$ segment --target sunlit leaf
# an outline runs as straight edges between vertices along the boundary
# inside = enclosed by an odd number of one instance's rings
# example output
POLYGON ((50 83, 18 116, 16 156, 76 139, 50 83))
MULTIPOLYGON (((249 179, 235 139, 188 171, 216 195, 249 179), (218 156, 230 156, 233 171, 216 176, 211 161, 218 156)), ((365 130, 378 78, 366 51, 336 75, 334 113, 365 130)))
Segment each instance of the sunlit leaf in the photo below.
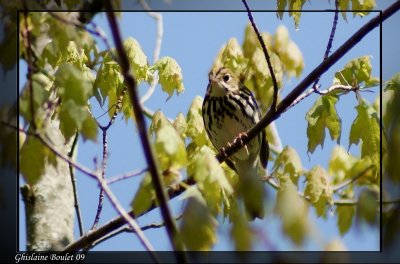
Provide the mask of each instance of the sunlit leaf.
POLYGON ((232 223, 230 231, 230 235, 233 240, 235 247, 235 251, 247 251, 251 250, 254 244, 255 240, 255 232, 249 222, 247 218, 244 214, 240 212, 236 204, 232 209, 230 213, 230 219, 232 223))
POLYGON ((317 203, 320 198, 324 198, 329 202, 332 198, 333 191, 330 182, 329 176, 323 168, 319 166, 316 166, 305 174, 307 179, 307 183, 304 191, 304 195, 310 199, 311 203, 317 203))
POLYGON ((356 108, 358 114, 351 127, 349 141, 349 149, 353 143, 354 144, 358 145, 361 139, 362 142, 361 151, 361 158, 370 157, 375 164, 378 169, 380 162, 380 130, 379 119, 375 110, 364 101, 361 101, 359 105, 356 108))
POLYGON ((187 163, 186 149, 183 140, 179 136, 177 132, 170 124, 161 128, 156 132, 155 141, 155 146, 156 154, 160 163, 161 169, 166 170, 167 168, 176 170, 184 167, 187 163))
POLYGON ((375 191, 374 191, 370 189, 363 189, 358 198, 357 209, 357 218, 365 220, 367 223, 372 224, 370 225, 380 223, 376 220, 378 220, 379 208, 379 204, 377 200, 379 196, 379 190, 375 191))
POLYGON ((184 91, 183 78, 180 66, 178 64, 173 58, 169 57, 163 57, 154 64, 150 69, 151 72, 158 71, 159 81, 162 87, 162 90, 168 94, 170 98, 175 90, 178 95, 184 91))
POLYGON ((175 120, 174 121, 173 125, 174 127, 182 138, 185 138, 186 136, 187 125, 185 116, 180 112, 177 116, 175 120))
POLYGON ((285 234, 290 237, 293 242, 297 245, 301 245, 305 241, 306 237, 309 232, 310 226, 308 218, 308 209, 306 204, 304 200, 300 199, 295 186, 291 181, 288 180, 281 182, 281 186, 277 193, 277 199, 275 207, 275 211, 281 219, 282 223, 282 228, 285 234))
POLYGON ((346 151, 343 147, 339 146, 335 146, 332 152, 328 168, 328 174, 333 175, 333 179, 332 183, 336 184, 344 180, 345 179, 348 172, 356 161, 356 158, 346 151))
POLYGON ((187 130, 186 132, 188 137, 189 137, 199 146, 205 145, 208 139, 204 128, 204 124, 202 114, 202 108, 203 98, 202 98, 198 96, 193 100, 188 112, 186 121, 187 123, 187 130))
POLYGON ((234 72, 238 77, 242 74, 244 70, 247 66, 247 61, 244 56, 241 48, 236 38, 231 38, 226 45, 222 47, 218 54, 216 59, 215 59, 212 67, 212 71, 217 71, 220 67, 224 67, 228 68, 234 72))
POLYGON ((296 184, 300 175, 301 175, 302 171, 303 170, 301 161, 295 149, 289 146, 285 146, 281 153, 277 156, 273 169, 274 174, 275 174, 280 178, 282 177, 280 176, 285 176, 289 175, 292 182, 296 184))
POLYGON ((354 206, 338 206, 336 211, 337 215, 337 224, 339 228, 339 231, 342 236, 348 232, 352 224, 355 211, 354 206))
POLYGON ((211 149, 206 146, 202 146, 198 151, 194 153, 190 160, 192 161, 188 168, 188 174, 192 176, 196 180, 198 188, 203 194, 208 206, 210 207, 210 211, 215 215, 221 212, 221 207, 224 197, 223 193, 228 194, 226 195, 232 194, 233 190, 230 184, 225 175, 224 171, 221 166, 219 162, 215 159, 215 153, 211 149))
POLYGON ((130 37, 128 37, 124 42, 123 44, 131 66, 134 73, 134 76, 137 82, 146 81, 148 78, 148 66, 147 57, 142 50, 140 44, 134 38, 130 37))
POLYGON ((45 172, 45 164, 50 163, 48 164, 56 165, 57 161, 55 155, 35 137, 28 137, 21 149, 19 155, 19 169, 27 183, 31 185, 37 183, 40 178, 45 172))
POLYGON ((186 246, 190 250, 210 250, 217 240, 216 234, 216 230, 218 223, 216 219, 210 213, 204 200, 201 196, 201 194, 197 194, 199 195, 189 197, 186 204, 183 214, 180 227, 180 233, 183 240, 186 246))
POLYGON ((313 153, 317 146, 319 145, 323 146, 325 138, 325 129, 328 128, 330 135, 332 140, 337 140, 338 144, 340 140, 341 128, 341 120, 338 115, 335 106, 338 100, 338 97, 333 95, 328 95, 319 97, 311 109, 307 112, 306 116, 306 120, 308 121, 307 133, 308 141, 308 152, 313 153))
POLYGON ((334 84, 349 85, 355 86, 357 85, 362 86, 364 84, 365 88, 377 85, 379 82, 379 78, 372 76, 372 72, 371 57, 369 56, 363 56, 352 60, 346 64, 342 70, 335 73, 335 77, 333 82, 334 84))
POLYGON ((153 187, 150 174, 147 173, 141 182, 138 191, 137 191, 133 200, 131 203, 131 206, 136 216, 138 216, 144 212, 145 212, 150 208, 155 197, 155 193, 153 187))

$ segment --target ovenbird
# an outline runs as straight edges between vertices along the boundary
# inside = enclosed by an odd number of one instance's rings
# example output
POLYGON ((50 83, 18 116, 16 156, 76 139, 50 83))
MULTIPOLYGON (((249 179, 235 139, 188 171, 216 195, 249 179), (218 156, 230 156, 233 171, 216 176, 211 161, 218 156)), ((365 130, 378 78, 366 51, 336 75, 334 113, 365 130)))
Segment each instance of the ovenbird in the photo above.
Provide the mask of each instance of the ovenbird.
MULTIPOLYGON (((202 112, 205 128, 210 139, 216 149, 224 151, 225 147, 235 140, 241 140, 242 136, 247 136, 245 133, 259 121, 261 117, 261 113, 256 101, 250 90, 241 83, 239 79, 232 71, 224 67, 209 71, 209 81, 205 98, 202 107, 202 112)), ((264 214, 263 199, 265 192, 261 179, 268 162, 269 150, 268 142, 266 140, 265 129, 260 134, 237 152, 230 157, 226 162, 239 176, 239 194, 243 199, 246 211, 251 219, 257 218, 262 218, 264 214)))

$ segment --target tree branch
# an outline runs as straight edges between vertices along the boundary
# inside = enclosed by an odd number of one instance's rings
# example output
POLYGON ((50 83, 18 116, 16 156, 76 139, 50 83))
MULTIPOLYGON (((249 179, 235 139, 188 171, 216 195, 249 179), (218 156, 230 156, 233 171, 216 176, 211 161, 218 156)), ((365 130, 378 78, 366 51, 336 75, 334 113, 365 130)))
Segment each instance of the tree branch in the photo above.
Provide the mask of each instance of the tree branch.
MULTIPOLYGON (((83 234, 83 223, 81 215, 77 190, 76 182, 76 178, 71 164, 68 164, 69 168, 74 198, 74 205, 78 221, 78 225, 80 234, 81 237, 83 234)), ((74 156, 74 154, 78 139, 78 133, 76 133, 71 148, 70 152, 68 153, 68 157, 72 160, 74 156)))
POLYGON ((358 179, 365 175, 368 171, 374 167, 374 165, 372 165, 368 167, 361 172, 356 175, 356 176, 341 183, 337 185, 333 186, 333 192, 336 192, 341 189, 356 181, 358 179))
MULTIPOLYGON (((355 87, 348 85, 349 86, 342 85, 338 84, 340 85, 333 85, 327 89, 322 91, 318 90, 318 92, 316 92, 317 93, 321 95, 326 95, 336 90, 341 90, 345 92, 343 93, 347 93, 351 91, 356 92, 360 90, 359 87, 355 87)), ((314 87, 302 94, 297 98, 293 101, 291 105, 285 109, 285 112, 312 94, 315 93, 315 90, 314 87)))
MULTIPOLYGON (((119 58, 119 62, 124 79, 129 91, 133 107, 135 118, 139 132, 139 135, 142 142, 144 152, 152 180, 158 203, 160 204, 161 213, 166 225, 167 232, 176 256, 178 262, 187 262, 182 241, 179 236, 175 221, 173 219, 167 203, 168 198, 159 173, 150 142, 148 138, 146 125, 141 105, 136 90, 136 81, 132 75, 129 61, 124 49, 119 28, 115 16, 113 12, 107 12, 107 16, 119 58)), ((107 1, 108 10, 112 10, 111 2, 107 1)))
POLYGON ((109 185, 110 184, 120 181, 137 176, 138 176, 148 171, 147 167, 146 169, 138 170, 128 173, 124 173, 123 175, 117 176, 110 178, 106 179, 106 181, 109 185))
POLYGON ((246 1, 247 0, 242 0, 243 4, 244 4, 248 14, 249 19, 256 34, 263 51, 265 58, 267 62, 268 68, 270 72, 274 89, 274 93, 273 100, 271 106, 270 111, 275 112, 276 110, 277 101, 278 93, 278 86, 277 82, 272 66, 270 59, 270 57, 267 49, 261 35, 256 25, 250 9, 246 1))
MULTIPOLYGON (((145 0, 139 0, 139 1, 143 8, 147 11, 148 15, 155 19, 157 27, 156 43, 155 46, 153 54, 153 63, 155 63, 159 60, 159 56, 160 54, 163 35, 163 18, 161 13, 153 12, 151 12, 151 9, 145 0)), ((158 76, 156 76, 153 80, 147 92, 142 96, 140 100, 143 105, 150 97, 151 97, 155 90, 155 88, 158 82, 158 76)))
MULTIPOLYGON (((90 232, 72 243, 65 248, 64 248, 63 252, 73 252, 77 251, 98 240, 105 236, 114 230, 118 229, 126 223, 121 216, 120 216, 113 219, 106 224, 91 232, 90 232)), ((168 196, 170 200, 178 196, 187 190, 179 186, 180 187, 174 188, 168 188, 168 196)), ((155 200, 153 203, 147 211, 142 213, 139 215, 134 214, 133 210, 130 211, 129 214, 131 217, 137 218, 159 207, 155 200)), ((196 182, 191 178, 183 181, 184 185, 194 185, 196 182)))
MULTIPOLYGON (((339 0, 335 0, 335 13, 332 27, 330 35, 326 49, 323 59, 324 61, 329 56, 330 50, 331 49, 335 33, 338 19, 339 7, 339 0)), ((317 87, 321 76, 318 76, 318 77, 315 81, 312 87, 313 91, 319 94, 319 91, 317 87)))
POLYGON ((267 126, 273 121, 277 119, 317 78, 325 72, 350 50, 364 37, 377 26, 400 9, 400 1, 397 1, 381 13, 372 19, 356 32, 330 56, 317 67, 285 97, 277 107, 277 110, 270 109, 258 123, 248 131, 245 133, 248 135, 241 140, 234 141, 226 145, 224 153, 220 153, 215 157, 221 162, 225 161, 230 155, 235 153, 245 145, 247 144, 267 126))

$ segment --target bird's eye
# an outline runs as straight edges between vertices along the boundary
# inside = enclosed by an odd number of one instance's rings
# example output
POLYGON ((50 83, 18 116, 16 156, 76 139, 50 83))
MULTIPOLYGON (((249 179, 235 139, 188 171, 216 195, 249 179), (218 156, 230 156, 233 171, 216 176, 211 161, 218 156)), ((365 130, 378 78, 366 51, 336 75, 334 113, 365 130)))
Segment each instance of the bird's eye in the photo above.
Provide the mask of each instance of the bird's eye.
POLYGON ((226 83, 227 82, 230 80, 230 75, 228 74, 224 76, 223 79, 226 83))

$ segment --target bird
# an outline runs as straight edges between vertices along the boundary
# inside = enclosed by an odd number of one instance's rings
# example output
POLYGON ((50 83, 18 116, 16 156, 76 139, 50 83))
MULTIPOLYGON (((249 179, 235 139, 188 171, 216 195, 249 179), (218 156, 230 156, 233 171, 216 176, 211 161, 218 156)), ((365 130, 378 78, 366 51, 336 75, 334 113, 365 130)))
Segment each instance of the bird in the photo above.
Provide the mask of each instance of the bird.
MULTIPOLYGON (((261 112, 256 100, 251 92, 229 68, 223 66, 211 70, 208 75, 209 79, 205 97, 203 101, 202 110, 203 120, 205 129, 210 140, 216 149, 224 153, 225 147, 236 140, 241 140, 248 135, 245 133, 261 119, 261 112)), ((258 218, 262 219, 264 215, 263 198, 265 194, 264 186, 261 181, 261 177, 265 171, 268 162, 269 152, 269 147, 264 128, 263 131, 237 152, 226 160, 227 165, 235 171, 239 175, 238 191, 239 197, 242 197, 247 214, 251 220, 258 218)))

